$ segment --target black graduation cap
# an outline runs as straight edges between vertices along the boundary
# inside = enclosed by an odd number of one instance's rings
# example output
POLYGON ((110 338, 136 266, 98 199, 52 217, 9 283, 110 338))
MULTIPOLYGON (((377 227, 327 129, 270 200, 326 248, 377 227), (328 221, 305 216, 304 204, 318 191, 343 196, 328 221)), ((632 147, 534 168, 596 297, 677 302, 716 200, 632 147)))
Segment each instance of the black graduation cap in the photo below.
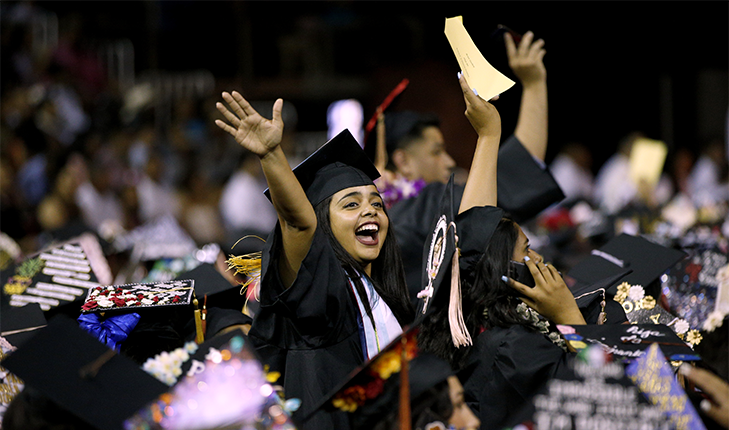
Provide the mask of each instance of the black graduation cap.
MULTIPOLYGON (((658 280, 660 276, 681 260, 687 256, 685 252, 660 245, 640 236, 635 236, 624 233, 617 236, 598 249, 592 251, 592 256, 573 267, 567 275, 585 283, 590 283, 618 273, 623 269, 629 268, 633 271, 625 276, 622 280, 632 285, 641 285, 646 289, 647 293, 656 297, 660 296, 660 291, 648 291, 651 284, 658 280)), ((617 283, 611 287, 609 292, 614 296, 617 283)))
POLYGON ((618 266, 596 255, 589 255, 578 264, 586 275, 578 280, 565 275, 565 280, 568 284, 585 319, 588 324, 597 324, 601 317, 600 313, 605 312, 605 318, 602 323, 615 324, 620 324, 628 321, 621 306, 611 298, 608 292, 610 288, 616 285, 632 271, 632 269, 618 266), (600 273, 606 275, 602 279, 592 280, 593 277, 598 277, 600 273))
POLYGON ((13 346, 18 347, 34 335, 36 330, 43 328, 47 325, 47 320, 43 311, 37 303, 31 303, 21 307, 13 307, 3 304, 0 315, 0 335, 8 340, 13 346))
POLYGON ((423 288, 418 294, 418 303, 416 317, 416 321, 434 310, 440 308, 441 304, 448 302, 448 288, 444 289, 440 288, 447 276, 451 274, 452 260, 457 248, 455 218, 455 205, 453 193, 454 185, 454 175, 451 175, 441 197, 440 204, 440 209, 434 220, 431 222, 430 237, 426 240, 423 248, 421 284, 423 288))
POLYGON ((180 280, 194 280, 195 292, 201 306, 205 300, 207 294, 207 301, 206 306, 241 310, 245 303, 245 296, 240 294, 240 290, 241 286, 237 283, 233 284, 218 271, 212 263, 202 263, 195 268, 187 272, 181 274, 175 279, 180 280))
POLYGON ((79 328, 75 321, 63 315, 57 315, 49 320, 48 326, 38 331, 33 337, 2 361, 2 365, 24 381, 26 385, 40 392, 55 403, 100 430, 121 430, 124 420, 149 401, 165 392, 169 387, 145 372, 129 359, 116 353, 79 328))
POLYGON ((593 324, 581 325, 563 325, 557 326, 564 338, 578 351, 583 349, 590 345, 600 345, 608 351, 615 359, 629 361, 641 357, 652 344, 658 344, 667 359, 681 361, 697 361, 701 359, 671 328, 664 324, 649 324, 622 324, 600 325, 593 324))
POLYGON ((544 384, 523 405, 520 409, 506 420, 500 428, 549 428, 553 427, 578 430, 584 428, 642 428, 661 429, 676 428, 669 424, 666 412, 659 406, 651 402, 631 379, 625 365, 618 360, 613 360, 598 346, 593 345, 582 350, 576 355, 569 355, 564 366, 544 384))
MULTIPOLYGON (((347 412, 352 430, 375 428, 376 424, 389 420, 398 420, 398 406, 404 399, 410 402, 409 410, 416 411, 424 409, 423 404, 435 404, 442 394, 448 397, 447 378, 455 373, 449 364, 433 355, 419 349, 417 345, 418 326, 412 326, 394 340, 376 356, 352 372, 350 378, 340 384, 315 408, 315 412, 321 410, 330 412, 339 410, 347 412), (407 381, 409 389, 401 391, 403 381, 407 381)), ((302 421, 306 425, 309 415, 302 421)), ((443 420, 449 417, 432 417, 443 420)), ((411 420, 419 418, 412 415, 411 420)))
MULTIPOLYGON (((365 185, 374 185, 373 181, 378 178, 380 174, 347 128, 328 141, 292 170, 313 206, 317 204, 339 191, 346 188, 365 185)), ((270 192, 268 188, 263 192, 270 201, 270 192)))
POLYGON ((49 318, 58 313, 62 313, 72 316, 78 316, 78 308, 90 289, 110 283, 112 279, 111 271, 95 236, 88 234, 66 242, 55 244, 27 257, 20 263, 3 271, 0 277, 2 304, 19 308, 31 303, 37 303, 49 318))
POLYGON ((203 343, 182 367, 182 375, 168 392, 153 399, 128 418, 124 423, 127 430, 157 430, 175 428, 193 428, 197 429, 228 428, 294 428, 285 408, 274 389, 248 338, 240 330, 214 337, 203 343))

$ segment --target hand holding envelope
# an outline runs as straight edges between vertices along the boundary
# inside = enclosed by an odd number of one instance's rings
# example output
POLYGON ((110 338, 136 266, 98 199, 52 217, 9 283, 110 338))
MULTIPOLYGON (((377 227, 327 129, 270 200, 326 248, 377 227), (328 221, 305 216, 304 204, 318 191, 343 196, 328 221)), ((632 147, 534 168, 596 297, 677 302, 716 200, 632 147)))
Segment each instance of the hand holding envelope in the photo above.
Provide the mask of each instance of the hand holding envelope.
POLYGON ((462 17, 458 16, 451 18, 446 18, 445 33, 452 48, 461 69, 467 81, 476 94, 485 100, 490 100, 512 87, 514 82, 499 72, 484 58, 463 26, 462 17))

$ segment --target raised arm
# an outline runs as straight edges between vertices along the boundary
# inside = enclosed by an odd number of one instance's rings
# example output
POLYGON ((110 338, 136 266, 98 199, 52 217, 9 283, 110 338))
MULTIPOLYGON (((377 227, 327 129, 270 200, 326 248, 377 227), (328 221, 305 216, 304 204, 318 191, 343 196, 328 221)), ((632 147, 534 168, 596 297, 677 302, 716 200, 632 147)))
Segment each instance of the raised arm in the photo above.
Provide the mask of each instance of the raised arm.
POLYGON ((465 188, 459 209, 459 214, 475 206, 497 206, 497 161, 499 144, 501 132, 501 122, 499 113, 493 105, 475 94, 467 84, 465 77, 461 75, 459 80, 466 105, 465 115, 478 135, 477 143, 465 188))
MULTIPOLYGON (((283 99, 277 99, 273 107, 273 115, 271 121, 263 117, 235 90, 232 94, 225 92, 222 95, 230 110, 220 102, 216 104, 217 109, 222 113, 227 121, 215 120, 216 125, 233 136, 239 144, 258 156, 269 187, 270 195, 281 226, 283 247, 279 267, 280 276, 285 286, 290 286, 294 281, 299 268, 311 245, 317 222, 314 210, 292 170, 280 145, 284 126, 281 114, 283 103, 283 99)), ((255 210, 252 208, 241 208, 241 210, 255 210)))
POLYGON ((517 124, 514 134, 529 152, 533 156, 544 161, 546 154, 548 131, 548 115, 546 71, 543 61, 545 53, 543 39, 532 42, 534 34, 529 30, 522 38, 517 48, 510 34, 506 33, 504 36, 509 63, 512 70, 522 84, 522 96, 517 124))

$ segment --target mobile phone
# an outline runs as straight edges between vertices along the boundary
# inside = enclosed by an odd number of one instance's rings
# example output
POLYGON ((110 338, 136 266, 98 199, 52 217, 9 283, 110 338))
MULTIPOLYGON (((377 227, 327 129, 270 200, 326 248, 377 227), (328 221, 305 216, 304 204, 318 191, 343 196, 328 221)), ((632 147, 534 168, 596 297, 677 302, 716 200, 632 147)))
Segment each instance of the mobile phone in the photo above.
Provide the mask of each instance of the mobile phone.
POLYGON ((531 288, 535 288, 535 281, 529 269, 525 263, 511 260, 509 264, 509 275, 512 279, 521 283, 531 288))

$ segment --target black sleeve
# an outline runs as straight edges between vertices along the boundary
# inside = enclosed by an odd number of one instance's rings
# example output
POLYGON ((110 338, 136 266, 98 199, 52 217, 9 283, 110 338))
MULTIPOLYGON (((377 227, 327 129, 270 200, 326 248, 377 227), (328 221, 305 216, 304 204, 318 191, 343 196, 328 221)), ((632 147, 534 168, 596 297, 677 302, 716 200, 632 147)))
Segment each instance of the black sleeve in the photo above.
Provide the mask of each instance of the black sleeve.
POLYGON ((528 221, 553 204, 563 200, 565 196, 554 178, 547 168, 539 164, 513 134, 505 142, 501 144, 498 155, 497 179, 498 193, 498 206, 504 209, 518 224, 528 221))
POLYGON ((284 287, 279 275, 277 256, 280 252, 281 241, 280 230, 278 225, 268 239, 263 254, 260 293, 260 309, 253 322, 250 335, 280 348, 312 348, 334 344, 347 337, 357 330, 357 311, 354 307, 346 275, 330 244, 327 235, 317 227, 310 250, 302 262, 294 282, 288 289, 284 287))

